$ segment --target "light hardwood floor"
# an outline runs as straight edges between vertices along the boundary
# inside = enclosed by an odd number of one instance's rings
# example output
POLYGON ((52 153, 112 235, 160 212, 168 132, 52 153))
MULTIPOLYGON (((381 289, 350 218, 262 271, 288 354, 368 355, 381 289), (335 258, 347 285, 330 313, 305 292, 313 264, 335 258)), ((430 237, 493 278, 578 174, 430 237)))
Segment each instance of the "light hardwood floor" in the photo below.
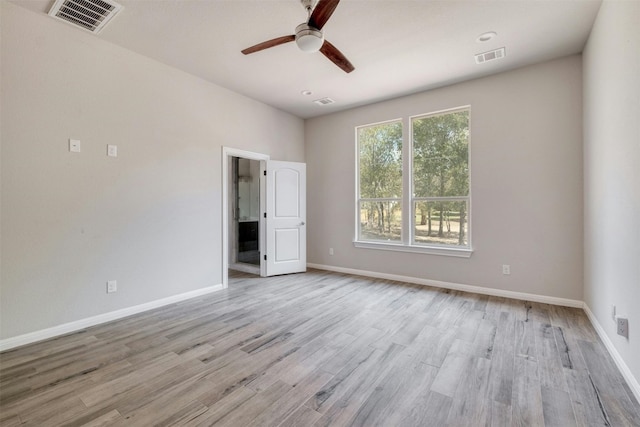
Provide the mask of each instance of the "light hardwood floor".
POLYGON ((640 408, 582 310, 533 303, 311 270, 307 273, 263 279, 244 274, 233 274, 228 290, 173 305, 55 339, 0 354, 0 425, 5 426, 109 425, 324 426, 573 426, 640 426, 640 408))

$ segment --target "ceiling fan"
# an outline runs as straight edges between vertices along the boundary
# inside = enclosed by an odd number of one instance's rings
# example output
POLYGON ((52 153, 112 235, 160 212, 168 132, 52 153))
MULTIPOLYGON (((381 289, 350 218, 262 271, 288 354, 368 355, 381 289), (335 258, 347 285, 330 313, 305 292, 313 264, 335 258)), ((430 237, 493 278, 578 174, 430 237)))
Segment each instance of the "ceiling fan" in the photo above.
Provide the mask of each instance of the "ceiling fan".
POLYGON ((347 73, 352 72, 355 68, 349 61, 335 46, 325 39, 321 30, 333 13, 337 6, 340 0, 319 0, 314 8, 315 0, 301 0, 302 5, 307 11, 309 16, 307 22, 301 24, 296 27, 294 35, 289 35, 280 37, 257 44, 241 51, 245 55, 253 53, 293 41, 295 41, 298 47, 305 52, 315 52, 319 51, 340 68, 347 73))

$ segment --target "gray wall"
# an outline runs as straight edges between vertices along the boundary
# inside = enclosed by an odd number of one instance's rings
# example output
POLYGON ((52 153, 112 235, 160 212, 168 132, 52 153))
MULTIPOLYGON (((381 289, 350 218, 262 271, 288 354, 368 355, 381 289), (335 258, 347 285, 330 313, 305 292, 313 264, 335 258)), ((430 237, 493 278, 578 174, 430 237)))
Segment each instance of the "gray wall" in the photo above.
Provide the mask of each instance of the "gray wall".
POLYGON ((584 110, 585 218, 584 227, 585 301, 628 366, 636 380, 640 379, 640 267, 640 28, 640 1, 604 1, 584 52, 584 110), (629 317, 629 340, 616 335, 616 325, 611 316, 611 307, 615 303, 617 312, 629 317))
POLYGON ((221 283, 221 149, 222 145, 270 154, 273 159, 304 161, 303 126, 302 120, 106 42, 100 38, 2 1, 1 46, 1 223, 0 338, 7 338, 221 283), (68 138, 81 139, 82 153, 68 153, 68 138), (106 280, 118 280, 118 293, 106 295, 106 280), (117 144, 119 157, 106 157, 106 144, 117 144))
POLYGON ((354 109, 305 121, 305 137, 308 178, 308 260, 312 263, 421 278, 564 298, 582 300, 582 231, 582 89, 581 56, 574 56, 418 94, 354 109), (354 248, 355 176, 355 126, 446 109, 471 104, 471 170, 473 254, 470 259, 354 248), (502 275, 501 264, 511 264, 511 276, 502 275), (335 255, 329 256, 329 247, 334 247, 335 255))

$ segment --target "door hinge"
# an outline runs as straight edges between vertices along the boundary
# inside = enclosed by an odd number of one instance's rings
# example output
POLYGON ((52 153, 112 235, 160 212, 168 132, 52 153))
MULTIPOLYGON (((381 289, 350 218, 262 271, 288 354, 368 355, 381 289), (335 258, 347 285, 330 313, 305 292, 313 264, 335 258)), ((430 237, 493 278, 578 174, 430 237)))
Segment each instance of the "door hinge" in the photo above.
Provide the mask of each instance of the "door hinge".
POLYGON ((267 172, 265 169, 263 173, 265 177, 266 175, 267 177, 267 172))
POLYGON ((265 262, 267 260, 267 256, 265 253, 264 258, 265 262))
POLYGON ((262 217, 267 218, 267 214, 265 211, 263 215, 265 215, 262 217))

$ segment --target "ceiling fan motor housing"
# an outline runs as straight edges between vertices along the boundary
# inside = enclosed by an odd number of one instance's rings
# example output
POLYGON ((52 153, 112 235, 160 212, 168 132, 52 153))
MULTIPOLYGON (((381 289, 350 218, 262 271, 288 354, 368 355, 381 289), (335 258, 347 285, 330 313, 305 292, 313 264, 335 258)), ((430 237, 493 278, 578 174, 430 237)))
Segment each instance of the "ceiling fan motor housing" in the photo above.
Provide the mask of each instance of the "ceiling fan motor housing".
POLYGON ((322 32, 310 26, 306 23, 302 23, 296 27, 295 34, 295 40, 297 45, 302 51, 307 52, 317 52, 322 46, 324 42, 324 37, 322 32))

